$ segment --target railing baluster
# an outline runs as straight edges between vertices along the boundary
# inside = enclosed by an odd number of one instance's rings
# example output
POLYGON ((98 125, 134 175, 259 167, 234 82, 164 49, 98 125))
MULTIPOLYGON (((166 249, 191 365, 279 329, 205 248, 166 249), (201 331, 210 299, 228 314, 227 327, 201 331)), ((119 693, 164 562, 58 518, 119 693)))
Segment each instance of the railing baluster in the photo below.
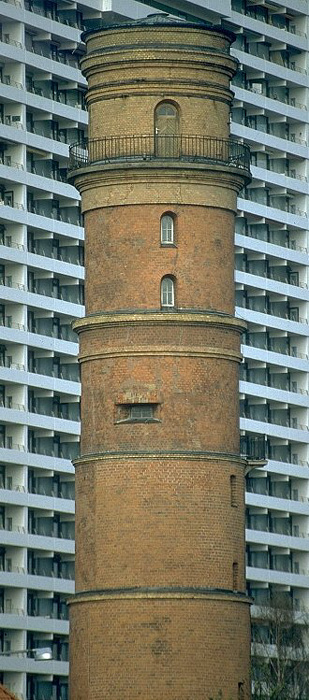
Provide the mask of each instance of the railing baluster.
POLYGON ((181 158, 189 162, 197 159, 207 161, 221 162, 233 166, 249 170, 250 164, 250 153, 247 145, 234 140, 195 135, 161 134, 148 134, 144 135, 127 135, 118 137, 106 136, 101 139, 93 139, 70 145, 69 169, 79 168, 95 162, 103 162, 115 160, 122 160, 126 161, 149 158, 168 159, 168 160, 181 158))

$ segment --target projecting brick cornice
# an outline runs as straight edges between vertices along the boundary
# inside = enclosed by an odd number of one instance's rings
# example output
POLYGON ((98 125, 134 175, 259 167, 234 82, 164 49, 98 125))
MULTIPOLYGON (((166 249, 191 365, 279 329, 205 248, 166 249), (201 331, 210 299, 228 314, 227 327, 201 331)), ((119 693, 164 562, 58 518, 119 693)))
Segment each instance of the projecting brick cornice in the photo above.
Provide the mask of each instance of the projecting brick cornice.
POLYGON ((252 603, 251 599, 244 593, 227 589, 195 587, 166 586, 168 587, 141 587, 113 589, 108 589, 80 592, 70 598, 68 604, 96 602, 100 600, 143 599, 205 599, 217 599, 234 602, 236 600, 243 603, 248 604, 252 603))
POLYGON ((247 468, 247 460, 239 455, 233 453, 229 453, 210 451, 164 451, 146 452, 142 451, 124 452, 119 451, 115 452, 108 451, 90 454, 85 454, 79 457, 74 460, 74 465, 77 466, 81 464, 92 462, 116 460, 116 461, 123 460, 127 461, 140 459, 144 460, 158 460, 189 461, 213 461, 232 462, 247 468))
POLYGON ((177 312, 149 311, 129 311, 98 313, 79 319, 73 323, 73 329, 78 333, 87 330, 92 330, 97 328, 106 327, 128 325, 140 325, 147 326, 165 325, 169 324, 178 325, 188 324, 196 326, 212 326, 229 330, 234 330, 242 333, 246 328, 246 324, 243 320, 224 314, 220 315, 213 312, 209 312, 175 311, 177 312))

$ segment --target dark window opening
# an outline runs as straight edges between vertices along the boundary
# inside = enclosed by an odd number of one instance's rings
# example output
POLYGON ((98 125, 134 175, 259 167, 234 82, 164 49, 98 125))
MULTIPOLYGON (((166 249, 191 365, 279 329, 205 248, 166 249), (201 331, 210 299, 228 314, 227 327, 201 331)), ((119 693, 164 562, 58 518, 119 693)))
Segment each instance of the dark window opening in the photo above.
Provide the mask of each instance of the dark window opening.
POLYGON ((238 564, 239 563, 235 562, 233 564, 233 590, 236 591, 238 590, 238 564))
POLYGON ((231 475, 230 478, 230 498, 231 506, 233 507, 237 507, 237 500, 236 481, 236 477, 235 475, 231 475))
POLYGON ((124 422, 137 423, 158 422, 158 404, 150 403, 137 403, 135 404, 122 404, 117 406, 117 417, 116 422, 120 423, 124 422))

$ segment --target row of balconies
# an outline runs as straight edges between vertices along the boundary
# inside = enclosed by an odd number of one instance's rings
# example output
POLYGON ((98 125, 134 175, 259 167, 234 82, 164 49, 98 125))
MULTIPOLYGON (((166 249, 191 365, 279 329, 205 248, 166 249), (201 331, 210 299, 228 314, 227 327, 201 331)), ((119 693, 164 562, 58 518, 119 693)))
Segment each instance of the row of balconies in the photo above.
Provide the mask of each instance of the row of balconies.
MULTIPOLYGON (((61 245, 60 240, 54 237, 54 238, 35 239, 32 232, 28 230, 28 243, 27 250, 32 253, 72 264, 82 266, 84 261, 84 249, 81 244, 69 245, 61 245)), ((26 250, 26 246, 18 241, 9 236, 6 235, 6 228, 0 226, 0 245, 19 250, 26 250)))
MULTIPOLYGON (((304 339, 295 337, 291 338, 286 334, 279 336, 268 331, 260 331, 256 332, 254 327, 251 323, 249 329, 244 339, 244 344, 253 347, 300 359, 308 359, 308 349, 303 350, 304 339)), ((77 343, 76 333, 72 329, 70 323, 62 324, 59 317, 39 317, 38 312, 28 311, 28 332, 77 343)), ((0 308, 0 326, 25 331, 27 326, 23 318, 15 322, 10 304, 10 316, 6 311, 4 303, 0 308)), ((241 291, 241 296, 237 300, 243 308, 248 308, 261 313, 269 313, 266 309, 264 297, 251 298, 247 305, 244 303, 245 299, 241 291)), ((276 308, 272 307, 273 315, 295 321, 299 319, 297 306, 290 310, 289 315, 286 315, 287 303, 282 301, 284 307, 276 308)), ((24 370, 24 364, 19 361, 15 361, 14 355, 8 354, 0 360, 0 365, 24 370)), ((42 374, 49 373, 47 362, 45 368, 42 362, 42 374)), ((33 371, 40 373, 39 365, 33 371)), ((65 376, 66 370, 63 370, 65 376)))
POLYGON ((248 399, 240 400, 240 417, 266 423, 273 424, 307 432, 309 431, 306 409, 298 409, 298 415, 291 416, 291 412, 289 408, 273 408, 274 404, 270 405, 265 401, 264 403, 250 404, 248 399))
MULTIPOLYGON (((84 290, 82 282, 63 284, 58 277, 50 276, 38 278, 33 271, 28 271, 28 286, 24 284, 23 277, 20 277, 21 267, 9 265, 9 267, 1 266, 0 273, 0 285, 54 298, 77 304, 84 305, 84 290)), ((295 321, 307 324, 306 311, 301 302, 289 302, 287 298, 279 299, 279 291, 271 296, 263 293, 255 296, 248 290, 240 288, 236 290, 236 296, 235 301, 237 306, 295 321)), ((308 286, 306 281, 300 281, 298 270, 290 270, 287 265, 270 266, 265 259, 248 260, 245 254, 241 253, 236 255, 236 269, 249 274, 267 278, 285 284, 306 289, 308 286)), ((56 257, 57 250, 50 239, 46 246, 38 247, 41 251, 45 249, 56 257)), ((69 255, 69 247, 66 247, 66 254, 69 255)))
POLYGON ((247 552, 247 560, 246 562, 247 566, 289 573, 293 573, 301 575, 309 575, 309 561, 306 560, 304 565, 300 567, 300 563, 296 558, 302 556, 298 553, 288 554, 283 554, 273 553, 272 550, 262 551, 253 551, 249 548, 247 552))
MULTIPOLYGON (((308 145, 308 141, 304 124, 292 121, 287 117, 280 121, 273 121, 279 117, 275 117, 273 114, 268 116, 264 104, 259 110, 260 114, 247 115, 245 108, 236 106, 233 108, 232 115, 233 122, 237 123, 257 131, 304 146, 308 145)), ((242 81, 242 74, 238 72, 234 85, 246 90, 251 90, 246 83, 242 81)), ((250 91, 258 94, 256 87, 250 91)), ((292 106, 297 106, 296 100, 292 106)))
POLYGON ((70 322, 61 325, 60 318, 54 317, 36 317, 33 312, 29 312, 28 327, 23 321, 15 321, 12 315, 6 315, 5 308, 0 308, 0 326, 2 326, 16 330, 23 331, 29 330, 28 332, 59 339, 75 343, 77 343, 77 338, 76 333, 72 330, 70 322))
POLYGON ((85 108, 85 91, 76 87, 74 83, 70 87, 69 82, 65 89, 59 89, 57 84, 53 81, 38 77, 26 76, 26 91, 38 96, 72 107, 84 110, 85 108))
MULTIPOLYGON (((303 345, 305 341, 294 336, 290 338, 287 334, 277 335, 272 335, 270 331, 255 331, 255 328, 251 323, 249 329, 244 338, 244 345, 251 347, 293 357, 299 359, 308 359, 309 356, 307 348, 303 351, 303 345)), ((72 329, 70 323, 64 324, 56 317, 38 317, 35 313, 30 311, 28 314, 28 331, 37 334, 45 336, 52 337, 76 343, 77 341, 76 333, 72 329)), ((76 370, 72 369, 66 369, 65 365, 62 365, 60 370, 53 369, 47 358, 41 358, 42 362, 38 362, 33 365, 32 370, 29 365, 29 371, 48 375, 51 371, 51 376, 56 376, 74 381, 76 381, 76 370)), ((23 321, 15 321, 13 315, 7 315, 5 305, 0 306, 0 325, 10 328, 20 330, 26 330, 27 326, 23 321)), ((5 353, 0 355, 0 366, 10 367, 16 369, 25 369, 25 364, 15 359, 15 354, 6 349, 5 353)), ((261 311, 264 306, 259 305, 255 310, 261 311)), ((292 314, 293 321, 298 316, 292 314)))
MULTIPOLYGON (((253 459, 267 459, 276 462, 284 463, 287 467, 297 465, 305 467, 309 467, 309 462, 307 458, 307 445, 301 447, 294 443, 290 443, 286 440, 282 440, 278 438, 274 440, 268 436, 263 436, 248 432, 244 435, 241 435, 241 446, 243 441, 245 445, 248 444, 247 448, 241 447, 241 453, 249 455, 253 459)), ((293 490, 293 500, 302 499, 303 491, 299 497, 296 490, 294 499, 294 487, 293 490)))
POLYGON ((67 144, 74 143, 78 141, 82 142, 85 137, 85 133, 83 129, 75 127, 69 127, 65 128, 59 124, 58 120, 44 119, 38 119, 37 116, 28 109, 26 119, 27 131, 43 137, 48 138, 67 144))
POLYGON ((26 569, 26 568, 13 563, 10 557, 1 562, 0 563, 0 572, 8 573, 19 574, 25 574, 56 579, 64 579, 70 581, 74 581, 75 570, 73 561, 58 563, 55 567, 53 560, 54 559, 44 558, 34 560, 33 564, 26 569))
MULTIPOLYGON (((25 129, 31 133, 63 143, 68 144, 83 140, 85 136, 84 128, 79 127, 65 127, 66 120, 64 116, 61 119, 61 126, 56 119, 38 119, 37 115, 31 111, 31 107, 27 107, 26 118, 26 128, 24 124, 21 113, 17 113, 19 107, 16 103, 16 113, 12 114, 12 106, 9 108, 4 105, 0 105, 0 124, 2 124, 24 130, 25 129)), ((16 81, 10 78, 10 76, 6 76, 6 84, 22 88, 16 81)))
POLYGON ((28 470, 28 493, 47 496, 56 498, 60 498, 74 500, 75 494, 75 481, 65 481, 65 477, 59 474, 55 474, 52 476, 36 476, 35 470, 28 470))
POLYGON ((48 257, 64 262, 76 265, 83 266, 84 260, 83 254, 85 249, 80 245, 60 245, 59 241, 55 238, 51 239, 44 238, 40 239, 33 239, 28 241, 28 251, 41 256, 48 257))
MULTIPOLYGON (((282 247, 306 253, 308 252, 307 235, 304 231, 295 229, 290 230, 285 227, 280 227, 276 229, 270 227, 270 225, 266 223, 257 223, 248 217, 239 217, 236 218, 236 233, 240 235, 246 236, 282 247)), ((285 253, 283 252, 281 257, 285 258, 285 253)))
MULTIPOLYGON (((298 449, 296 445, 290 443, 277 441, 274 445, 271 440, 268 440, 268 458, 274 461, 278 462, 282 462, 288 465, 298 465, 302 466, 309 467, 309 461, 299 454, 297 450, 298 449)), ((306 447, 305 452, 306 454, 306 447)))
POLYGON ((74 521, 63 522, 55 520, 55 518, 47 517, 31 517, 31 513, 28 514, 30 519, 28 529, 28 534, 37 535, 48 537, 66 539, 74 540, 75 536, 75 525, 74 521))
POLYGON ((48 278, 29 280, 28 289, 24 283, 12 281, 12 275, 2 277, 0 271, 0 287, 5 286, 23 291, 28 291, 37 294, 47 296, 65 301, 71 303, 83 305, 84 303, 84 290, 82 284, 61 285, 58 278, 48 278))
MULTIPOLYGON (((36 200, 28 191, 27 211, 32 213, 67 223, 77 226, 82 226, 82 220, 81 213, 78 206, 60 206, 59 200, 47 200, 49 199, 36 200)), ((10 206, 15 206, 13 197, 11 205, 8 201, 7 203, 10 206)))
MULTIPOLYGON (((264 38, 260 37, 255 37, 242 33, 237 33, 235 41, 233 45, 234 50, 243 52, 260 58, 267 62, 273 63, 280 66, 303 74, 307 74, 306 69, 306 52, 291 46, 278 47, 278 41, 272 43, 271 37, 264 38)), ((272 71, 268 67, 266 73, 272 71)))
POLYGON ((307 272, 305 266, 294 269, 289 266, 288 263, 275 265, 270 263, 268 259, 260 254, 260 257, 255 259, 250 259, 249 256, 244 253, 238 253, 237 251, 235 258, 235 264, 236 270, 266 278, 305 289, 308 289, 308 285, 305 276, 307 272))
POLYGON ((74 580, 75 568, 75 564, 73 560, 69 561, 62 560, 62 555, 58 554, 53 557, 31 557, 31 551, 28 550, 28 566, 27 573, 30 575, 34 575, 46 577, 59 578, 74 580))
POLYGON ((46 517, 32 518, 27 530, 25 527, 14 525, 11 517, 9 518, 2 517, 2 513, 1 512, 0 531, 5 530, 6 532, 10 532, 22 534, 35 535, 46 537, 69 540, 74 540, 75 534, 75 529, 74 522, 55 522, 55 517, 46 517))
MULTIPOLYGON (((27 161, 27 172, 40 176, 40 177, 49 178, 57 181, 67 183, 67 167, 60 167, 58 161, 50 159, 36 161, 28 158, 27 161)), ((5 164, 9 165, 11 164, 6 162, 5 164)))
MULTIPOLYGON (((307 213, 303 196, 288 195, 285 191, 273 193, 270 187, 250 187, 243 190, 242 197, 259 205, 270 207, 275 209, 302 217, 307 217, 307 213)), ((44 199, 35 199, 28 187, 28 193, 27 208, 28 212, 78 226, 82 226, 82 220, 79 208, 76 206, 61 206, 58 200, 44 199)), ((0 204, 17 209, 26 210, 22 201, 18 200, 22 195, 15 192, 11 189, 0 193, 0 204)))
POLYGON ((67 460, 71 460, 79 455, 79 442, 69 440, 64 431, 60 434, 56 431, 49 431, 54 433, 48 436, 40 434, 39 429, 36 430, 28 429, 28 449, 22 429, 22 425, 18 426, 0 424, 0 448, 19 451, 20 452, 28 452, 67 460))
MULTIPOLYGON (((232 82, 235 87, 239 87, 253 93, 279 102, 280 103, 306 111, 306 88, 299 87, 295 84, 289 88, 287 81, 276 80, 277 84, 274 85, 275 78, 270 79, 258 74, 252 78, 252 70, 248 76, 244 68, 236 74, 232 82)), ((246 112, 245 108, 240 108, 235 105, 232 112, 233 120, 239 123, 250 126, 250 116, 246 112)), ((269 116, 272 121, 275 118, 273 114, 269 111, 269 116)), ((267 105, 263 104, 263 109, 267 109, 267 105)))
MULTIPOLYGON (((64 223, 68 223, 77 226, 82 226, 82 220, 80 211, 78 205, 70 206, 61 206, 58 200, 45 199, 39 200, 34 199, 33 195, 28 189, 27 210, 28 212, 60 221, 64 223)), ((25 206, 21 200, 22 196, 19 186, 17 193, 13 189, 0 192, 0 205, 8 206, 20 210, 25 210, 25 206)))
POLYGON ((31 35, 26 30, 25 37, 25 47, 27 51, 30 51, 38 55, 77 69, 79 69, 79 62, 75 52, 74 55, 74 50, 70 49, 62 48, 47 39, 45 40, 37 35, 31 35))
POLYGON ((294 610, 300 610, 299 599, 299 592, 292 589, 287 591, 285 586, 285 590, 281 590, 277 586, 273 588, 271 585, 264 584, 263 588, 254 583, 248 582, 247 589, 249 596, 253 598, 254 605, 256 606, 263 607, 269 604, 271 600, 273 595, 277 596, 280 590, 280 595, 282 602, 285 595, 288 609, 292 603, 294 610))
MULTIPOLYGON (((255 476, 256 477, 251 476, 247 477, 246 488, 249 493, 255 493, 261 495, 271 496, 277 498, 290 500, 291 499, 298 501, 300 499, 298 488, 294 488, 294 481, 287 477, 286 480, 280 480, 276 479, 276 475, 268 474, 259 477, 255 476)), ((284 534, 292 534, 291 526, 289 531, 284 534)), ((305 502, 308 502, 307 497, 305 502)), ((303 499, 306 497, 300 497, 303 499)), ((308 526, 309 528, 309 521, 308 526)))
POLYGON ((47 18, 81 30, 83 29, 83 21, 81 12, 74 8, 60 8, 59 3, 53 2, 41 2, 41 0, 24 0, 24 6, 26 10, 47 18))
MULTIPOLYGON (((62 397, 54 393, 48 396, 36 396, 33 390, 29 388, 28 407, 18 385, 16 389, 12 387, 1 385, 0 406, 19 411, 27 410, 31 413, 72 421, 79 421, 80 414, 78 401, 69 402, 62 397)), ((266 402, 266 398, 258 399, 256 403, 252 403, 252 399, 245 398, 240 401, 240 417, 249 419, 305 431, 309 430, 307 424, 307 408, 294 406, 293 408, 281 407, 282 404, 275 400, 271 403, 266 402), (293 409, 293 415, 290 414, 293 409)), ((286 375, 276 373, 275 378, 275 388, 284 391, 290 391, 285 381, 286 375)), ((263 379, 267 374, 263 374, 263 368, 254 368, 252 379, 256 379, 255 384, 264 386, 263 379), (263 382, 257 381, 260 375, 263 382)), ((296 383, 294 389, 298 388, 296 383)))
MULTIPOLYGON (((306 268, 302 266, 291 268, 287 262, 281 265, 270 264, 269 256, 258 259, 250 259, 251 253, 239 253, 236 249, 236 269, 266 277, 304 288, 308 286, 301 273, 306 273, 306 268)), ((306 252, 308 248, 297 243, 297 234, 304 235, 302 231, 291 231, 284 229, 270 229, 267 224, 249 224, 244 217, 238 217, 236 221, 236 233, 284 247, 306 252)), ((27 248, 29 252, 78 265, 84 265, 83 247, 79 245, 63 245, 58 238, 35 238, 34 231, 28 230, 28 244, 27 248)), ((3 226, 0 229, 0 245, 25 250, 25 246, 7 235, 7 227, 3 226)))
MULTIPOLYGON (((274 6, 255 3, 250 4, 244 0, 232 0, 232 10, 274 27, 284 30, 284 32, 289 32, 295 35, 306 37, 306 26, 305 11, 303 16, 300 14, 293 15, 290 10, 288 15, 282 13, 278 5, 278 9, 274 6)), ((264 29, 263 34, 267 34, 267 30, 264 29)))
MULTIPOLYGON (((75 343, 77 343, 77 338, 76 334, 72 329, 70 323, 65 324, 61 324, 60 318, 54 317, 39 317, 35 316, 34 312, 30 312, 28 322, 28 331, 35 334, 44 335, 75 343)), ((1 324, 1 317, 0 319, 0 326, 1 324)))
MULTIPOLYGON (((30 616, 34 616, 47 617, 53 619, 68 620, 68 606, 65 598, 58 594, 51 595, 50 593, 48 597, 40 597, 40 594, 36 591, 27 590, 27 613, 30 616)), ((4 597, 10 597, 10 589, 6 589, 4 592, 4 597)), ((25 610, 23 614, 26 614, 25 610)))
MULTIPOLYGON (((307 325, 309 320, 303 315, 301 315, 300 308, 295 301, 292 306, 287 299, 277 300, 275 295, 270 296, 265 293, 260 295, 253 296, 252 293, 244 289, 236 290, 235 302, 237 307, 249 309, 256 312, 269 315, 296 322, 299 322, 307 325)), ((304 305, 303 314, 307 313, 304 305)))
POLYGON ((243 73, 246 79, 257 94, 261 95, 267 82, 274 80, 277 82, 281 79, 290 82, 294 88, 305 87, 307 72, 306 59, 307 51, 301 51, 293 57, 286 49, 275 51, 270 50, 269 55, 267 53, 267 46, 260 47, 260 42, 253 42, 250 52, 242 50, 233 49, 233 53, 243 66, 243 73), (265 52, 265 57, 258 54, 258 52, 265 52))
POLYGON ((74 480, 65 480, 67 475, 58 474, 56 471, 53 476, 38 476, 36 470, 28 468, 28 490, 24 482, 24 474, 22 470, 18 477, 15 466, 13 469, 15 479, 13 482, 13 476, 8 476, 8 471, 12 471, 10 466, 9 470, 5 465, 0 464, 0 489, 12 491, 17 491, 21 493, 26 493, 70 500, 74 500, 75 496, 75 484, 74 480), (19 483, 15 480, 19 478, 19 483))
MULTIPOLYGON (((32 373, 39 374, 75 382, 79 382, 79 367, 77 362, 65 364, 61 362, 59 357, 35 357, 33 353, 28 360, 28 371, 32 373)), ((1 357, 0 359, 0 367, 1 365, 1 357)))
POLYGON ((285 391, 307 395, 309 392, 307 388, 300 386, 300 383, 308 381, 300 375, 298 381, 295 374, 291 375, 288 371, 281 370, 279 373, 274 366, 268 367, 255 367, 251 368, 244 362, 240 367, 240 380, 257 384, 285 391))
MULTIPOLYGON (((31 698, 33 700, 68 700, 69 696, 67 681, 62 676, 58 677, 58 683, 55 675, 53 681, 49 680, 43 680, 27 673, 27 698, 31 698)), ((22 697, 21 700, 25 700, 22 697)))
POLYGON ((34 413, 61 418, 67 420, 78 421, 80 417, 79 403, 77 402, 70 403, 61 401, 60 397, 55 395, 53 396, 44 396, 40 397, 34 396, 34 392, 30 390, 28 401, 28 411, 34 413))
MULTIPOLYGON (((58 80, 61 79, 61 86, 54 80, 50 77, 46 78, 46 74, 36 72, 35 76, 31 73, 26 74, 25 85, 22 80, 21 63, 9 61, 5 63, 0 71, 0 83, 29 92, 35 95, 56 101, 56 102, 81 109, 85 109, 85 92, 74 80, 70 81, 63 76, 57 75, 58 80)), ((51 60, 68 65, 76 69, 79 65, 70 50, 61 55, 56 48, 52 53, 43 53, 42 45, 37 45, 36 50, 32 45, 30 49, 26 46, 26 50, 33 51, 51 60)), ((23 48, 21 42, 15 40, 7 33, 6 43, 10 44, 19 48, 23 48)))
POLYGON ((33 430, 28 430, 28 451, 34 453, 58 458, 71 460, 75 458, 79 455, 79 442, 75 442, 61 441, 57 435, 51 436, 43 436, 35 435, 33 430))
POLYGON ((282 192, 272 192, 271 187, 257 187, 253 186, 244 189, 242 192, 242 198, 260 205, 270 207, 288 213, 303 217, 307 217, 308 215, 305 206, 305 201, 303 196, 298 197, 293 195, 287 194, 286 190, 282 189, 282 192))
POLYGON ((296 167, 293 160, 289 160, 284 157, 280 158, 270 158, 265 151, 251 152, 251 165, 257 167, 265 169, 271 172, 304 182, 308 181, 306 173, 306 164, 302 161, 298 162, 296 167))
POLYGON ((270 332, 265 330, 263 331, 255 331, 253 324, 250 324, 249 328, 244 337, 244 344, 250 347, 255 347, 259 349, 274 352, 279 354, 286 355, 296 358, 308 360, 309 356, 308 352, 303 352, 298 346, 297 336, 292 336, 290 337, 286 334, 280 336, 276 335, 272 336, 270 332))
POLYGON ((45 357, 43 351, 37 355, 35 351, 30 349, 28 351, 28 363, 26 363, 24 349, 23 347, 15 344, 0 345, 0 367, 2 367, 24 371, 27 367, 29 372, 77 382, 79 381, 79 368, 75 356, 71 358, 67 357, 65 360, 56 354, 45 357))
MULTIPOLYGON (((28 281, 28 291, 37 294, 51 297, 56 299, 60 299, 71 303, 83 305, 84 303, 84 289, 82 284, 68 284, 70 285, 60 284, 59 278, 50 278, 36 279, 34 278, 28 281)), ((0 286, 1 284, 1 277, 0 279, 0 286)))

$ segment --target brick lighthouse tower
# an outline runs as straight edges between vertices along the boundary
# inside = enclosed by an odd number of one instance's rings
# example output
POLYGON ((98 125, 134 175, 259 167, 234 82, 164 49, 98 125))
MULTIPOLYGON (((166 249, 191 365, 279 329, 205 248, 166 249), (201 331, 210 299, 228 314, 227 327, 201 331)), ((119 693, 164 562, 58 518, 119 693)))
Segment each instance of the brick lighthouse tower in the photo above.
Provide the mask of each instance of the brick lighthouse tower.
POLYGON ((71 147, 71 178, 81 193, 86 233, 86 317, 74 324, 79 335, 82 390, 82 426, 81 455, 76 461, 76 594, 70 606, 71 632, 70 700, 207 700, 222 691, 224 700, 247 700, 250 696, 249 665, 249 605, 245 593, 244 564, 244 462, 239 450, 238 379, 242 322, 234 317, 233 238, 237 194, 249 177, 249 155, 245 146, 229 139, 230 81, 236 70, 236 60, 230 56, 231 33, 218 27, 186 22, 160 14, 136 21, 93 28, 84 33, 87 51, 81 65, 88 82, 89 144, 71 147))

